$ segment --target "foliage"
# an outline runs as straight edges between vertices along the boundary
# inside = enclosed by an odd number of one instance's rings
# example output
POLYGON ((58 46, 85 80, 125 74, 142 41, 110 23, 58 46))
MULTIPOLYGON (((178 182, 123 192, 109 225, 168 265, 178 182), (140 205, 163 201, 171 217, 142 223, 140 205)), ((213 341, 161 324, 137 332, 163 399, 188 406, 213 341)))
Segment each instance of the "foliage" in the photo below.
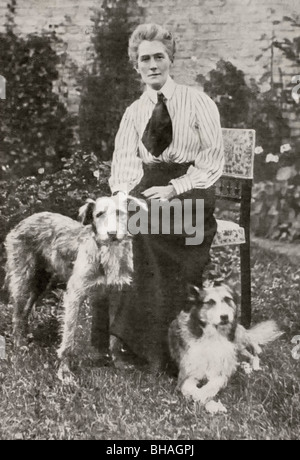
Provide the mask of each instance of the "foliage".
MULTIPOLYGON (((292 61, 300 66, 300 36, 294 37, 292 41, 286 38, 281 41, 276 39, 274 42, 274 46, 282 51, 286 58, 292 61)), ((299 18, 293 18, 286 16, 283 19, 283 20, 290 23, 295 29, 300 27, 300 22, 299 18)))
POLYGON ((300 160, 299 156, 300 148, 300 144, 296 142, 293 146, 286 144, 282 145, 279 152, 275 155, 271 154, 266 154, 261 147, 256 147, 256 158, 262 166, 267 163, 270 177, 274 178, 272 182, 269 180, 258 182, 254 185, 253 192, 251 223, 254 234, 258 236, 290 242, 299 241, 300 237, 300 160))
MULTIPOLYGON (((279 148, 290 136, 290 131, 286 121, 283 117, 281 107, 276 98, 273 91, 268 91, 263 94, 253 78, 248 87, 244 73, 229 62, 221 60, 217 64, 216 69, 210 72, 208 79, 198 74, 197 81, 203 85, 204 91, 208 93, 216 103, 219 109, 221 118, 221 123, 224 128, 240 128, 255 129, 257 138, 257 144, 262 147, 266 152, 276 152, 279 148)), ((258 158, 255 165, 255 180, 271 179, 274 175, 274 171, 267 167, 262 167, 258 158)))
POLYGON ((248 117, 250 99, 252 95, 252 91, 247 85, 245 81, 244 73, 229 62, 225 62, 224 60, 220 60, 217 64, 215 69, 210 72, 208 80, 204 79, 202 75, 197 75, 197 81, 203 84, 204 82, 204 91, 209 94, 211 98, 215 101, 218 106, 221 118, 221 123, 224 128, 245 127, 248 117))
MULTIPOLYGON (((71 217, 75 219, 77 218, 79 208, 85 202, 87 198, 95 198, 101 195, 110 195, 107 183, 107 178, 110 171, 110 165, 106 163, 99 164, 95 155, 88 155, 81 151, 78 151, 67 159, 62 158, 63 169, 54 174, 41 177, 30 176, 14 181, 0 182, 0 266, 4 258, 3 242, 8 231, 26 217, 36 212, 48 211, 57 212, 71 217)), ((0 286, 4 278, 4 272, 0 268, 0 286)))
MULTIPOLYGON (((298 87, 294 86, 299 83, 300 63, 300 35, 290 40, 286 38, 279 40, 274 37, 272 45, 276 48, 282 51, 282 53, 285 57, 287 59, 292 62, 295 67, 295 70, 298 69, 297 74, 299 75, 294 75, 291 81, 291 84, 286 88, 282 88, 283 99, 293 104, 292 106, 295 113, 298 118, 300 114, 300 96, 298 87)), ((295 30, 299 29, 300 25, 300 16, 292 18, 287 16, 283 17, 283 21, 288 22, 292 25, 293 29, 295 30)))
POLYGON ((93 155, 88 155, 81 151, 78 151, 68 159, 62 159, 64 165, 63 169, 52 175, 46 175, 42 178, 38 178, 33 176, 22 178, 15 182, 9 181, 0 183, 0 244, 8 231, 22 219, 34 213, 47 210, 48 211, 56 212, 76 218, 78 209, 85 201, 89 197, 94 198, 102 194, 108 193, 107 177, 109 173, 110 168, 109 164, 104 163, 99 166, 97 158, 93 155))
POLYGON ((140 94, 140 86, 137 75, 128 60, 127 51, 129 37, 135 24, 130 19, 129 10, 133 3, 126 0, 104 0, 100 11, 96 10, 93 19, 94 26, 92 40, 95 50, 95 56, 92 69, 84 80, 79 114, 80 138, 83 148, 88 152, 93 152, 102 160, 110 160, 112 155, 115 136, 122 116, 127 106, 135 100, 140 94))
POLYGON ((290 131, 285 120, 282 115, 282 98, 285 92, 281 92, 279 97, 274 87, 263 93, 253 78, 247 86, 244 74, 230 63, 222 60, 218 62, 216 70, 211 71, 207 80, 201 74, 197 78, 198 82, 202 84, 206 92, 215 100, 220 112, 222 126, 230 128, 247 128, 256 130, 257 142, 255 159, 254 178, 256 184, 253 191, 253 201, 251 223, 254 234, 258 236, 287 241, 295 241, 300 239, 300 196, 299 192, 300 182, 300 142, 286 143, 290 136, 290 131))
POLYGON ((300 240, 300 177, 298 174, 297 182, 287 181, 288 180, 273 182, 268 181, 255 184, 253 191, 253 198, 251 224, 253 232, 256 236, 265 237, 282 241, 296 242, 300 240))
POLYGON ((1 72, 6 80, 6 100, 0 100, 0 115, 1 119, 0 136, 1 149, 0 154, 0 159, 3 177, 10 167, 12 175, 24 175, 37 174, 39 169, 49 171, 57 169, 61 166, 60 158, 70 155, 73 140, 73 129, 74 121, 68 113, 63 103, 59 101, 58 95, 53 92, 53 83, 58 77, 59 58, 53 49, 58 40, 54 33, 48 34, 44 33, 39 36, 35 34, 31 34, 25 37, 21 37, 14 32, 14 22, 15 4, 10 6, 10 13, 7 20, 6 31, 0 34, 0 64, 1 72))

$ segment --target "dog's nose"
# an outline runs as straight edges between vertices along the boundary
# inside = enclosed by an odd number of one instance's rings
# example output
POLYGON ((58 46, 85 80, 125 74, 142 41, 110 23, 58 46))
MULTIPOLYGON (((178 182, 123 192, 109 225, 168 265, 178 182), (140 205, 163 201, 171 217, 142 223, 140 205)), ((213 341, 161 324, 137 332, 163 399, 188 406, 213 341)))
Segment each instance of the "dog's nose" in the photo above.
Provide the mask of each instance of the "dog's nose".
POLYGON ((109 231, 108 234, 111 240, 115 241, 117 238, 117 231, 109 231))
POLYGON ((221 315, 221 318, 220 316, 222 323, 228 323, 229 319, 229 316, 227 315, 221 315))

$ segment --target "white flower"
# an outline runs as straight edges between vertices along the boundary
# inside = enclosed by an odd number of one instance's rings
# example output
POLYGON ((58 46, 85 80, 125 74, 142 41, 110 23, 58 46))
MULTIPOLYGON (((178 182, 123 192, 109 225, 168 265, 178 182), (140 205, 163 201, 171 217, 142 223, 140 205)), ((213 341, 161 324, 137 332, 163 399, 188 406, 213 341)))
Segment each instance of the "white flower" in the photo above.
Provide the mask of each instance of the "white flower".
POLYGON ((292 148, 290 144, 285 144, 281 146, 280 149, 280 153, 282 153, 289 152, 292 148))
POLYGON ((264 93, 269 92, 271 90, 271 86, 269 82, 264 82, 261 86, 261 92, 264 93))
POLYGON ((269 153, 266 158, 266 163, 272 163, 270 162, 278 163, 279 161, 279 157, 278 155, 274 155, 271 153, 269 153))
POLYGON ((262 147, 260 146, 259 146, 255 148, 255 154, 258 155, 263 153, 264 151, 262 147))
POLYGON ((39 168, 38 171, 39 174, 44 174, 45 170, 44 168, 39 168))
POLYGON ((99 170, 95 170, 93 173, 93 176, 98 179, 100 178, 100 174, 99 170))
POLYGON ((287 166, 289 167, 284 167, 280 168, 277 172, 276 179, 279 181, 286 181, 293 177, 297 174, 296 169, 293 167, 287 166))

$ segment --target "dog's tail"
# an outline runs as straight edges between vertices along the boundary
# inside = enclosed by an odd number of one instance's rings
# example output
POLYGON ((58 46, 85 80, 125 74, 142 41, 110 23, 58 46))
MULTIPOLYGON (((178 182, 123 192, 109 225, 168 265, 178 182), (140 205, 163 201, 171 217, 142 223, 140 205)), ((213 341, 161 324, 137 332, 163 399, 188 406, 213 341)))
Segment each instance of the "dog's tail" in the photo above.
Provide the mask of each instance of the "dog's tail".
POLYGON ((251 341, 251 342, 256 343, 260 345, 264 345, 274 341, 280 337, 284 333, 279 330, 278 326, 274 320, 268 320, 270 321, 265 321, 258 324, 251 328, 252 329, 247 330, 247 334, 251 341))

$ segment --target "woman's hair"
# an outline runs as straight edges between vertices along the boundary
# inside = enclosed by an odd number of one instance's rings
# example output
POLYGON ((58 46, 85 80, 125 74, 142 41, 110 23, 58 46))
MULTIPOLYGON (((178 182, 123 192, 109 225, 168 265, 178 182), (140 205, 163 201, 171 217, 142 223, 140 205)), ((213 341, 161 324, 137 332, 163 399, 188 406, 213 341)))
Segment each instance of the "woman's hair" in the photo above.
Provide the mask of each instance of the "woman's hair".
POLYGON ((129 40, 129 44, 128 51, 130 61, 132 62, 134 66, 137 64, 138 56, 138 49, 141 42, 145 40, 150 41, 155 41, 153 40, 161 41, 165 45, 167 53, 172 63, 174 60, 176 45, 175 40, 172 34, 167 30, 161 26, 156 24, 140 24, 134 31, 131 36, 129 40))

